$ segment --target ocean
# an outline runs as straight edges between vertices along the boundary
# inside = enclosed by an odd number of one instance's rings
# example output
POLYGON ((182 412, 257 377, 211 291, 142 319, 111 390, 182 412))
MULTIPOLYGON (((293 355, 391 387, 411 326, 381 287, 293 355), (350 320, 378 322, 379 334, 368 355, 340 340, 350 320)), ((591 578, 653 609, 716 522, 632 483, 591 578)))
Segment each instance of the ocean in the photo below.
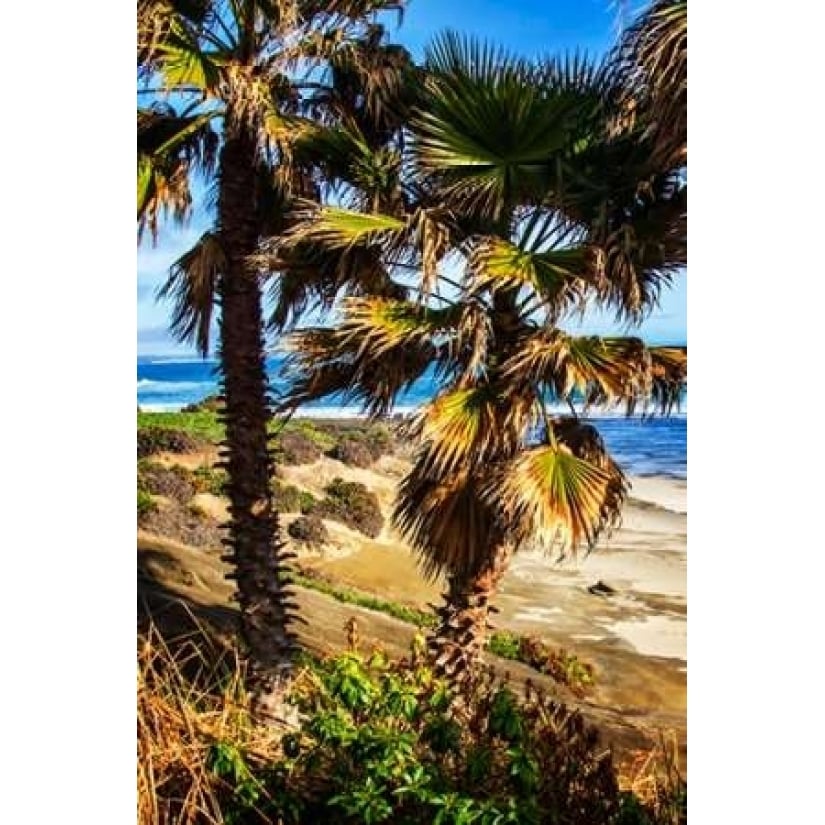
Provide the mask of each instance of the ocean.
MULTIPOLYGON (((599 430, 615 460, 630 474, 643 476, 662 475, 684 479, 687 471, 687 417, 685 396, 680 411, 667 418, 627 418, 619 411, 598 412, 592 416, 592 422, 599 430)), ((215 373, 217 361, 195 358, 140 356, 137 362, 137 404, 143 411, 174 411, 218 392, 215 373)), ((399 398, 394 413, 409 413, 432 398, 437 387, 431 377, 424 376, 403 396, 399 398)), ((352 417, 360 415, 360 408, 345 404, 333 398, 306 405, 299 413, 324 417, 352 417)), ((284 384, 279 374, 282 359, 273 358, 266 362, 274 393, 284 384)))

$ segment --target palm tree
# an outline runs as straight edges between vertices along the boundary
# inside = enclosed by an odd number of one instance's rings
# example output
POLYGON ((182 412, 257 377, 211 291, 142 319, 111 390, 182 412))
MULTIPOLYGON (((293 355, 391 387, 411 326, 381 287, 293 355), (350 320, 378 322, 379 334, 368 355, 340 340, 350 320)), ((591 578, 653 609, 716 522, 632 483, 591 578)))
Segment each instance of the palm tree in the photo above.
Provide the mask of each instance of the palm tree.
POLYGON ((440 671, 457 680, 471 674, 484 646, 492 600, 513 553, 529 544, 564 553, 592 547, 600 535, 617 524, 628 483, 582 410, 624 402, 633 411, 654 404, 666 413, 686 380, 686 353, 677 349, 649 348, 637 337, 579 337, 559 326, 568 313, 595 299, 632 321, 643 316, 684 260, 685 205, 683 188, 674 170, 652 168, 645 152, 643 124, 615 131, 615 76, 606 68, 578 59, 529 63, 449 34, 437 40, 427 56, 427 96, 414 121, 395 212, 329 206, 313 208, 290 232, 284 246, 316 245, 333 253, 378 250, 384 279, 402 293, 350 296, 342 302, 342 320, 334 327, 305 330, 294 335, 293 382, 283 406, 287 408, 336 391, 360 402, 371 416, 387 414, 398 394, 430 369, 440 383, 440 391, 410 425, 418 446, 412 469, 401 484, 392 518, 418 553, 426 575, 446 574, 447 587, 433 644, 440 671), (547 401, 565 404, 570 415, 550 416, 547 401))
POLYGON ((173 268, 163 293, 176 299, 172 327, 181 340, 195 342, 203 355, 209 350, 213 307, 220 306, 220 367, 226 431, 224 456, 230 503, 226 560, 232 564, 241 616, 241 632, 250 656, 250 685, 254 712, 263 718, 275 714, 296 645, 293 631, 294 607, 287 583, 289 558, 282 543, 270 487, 273 467, 267 432, 270 409, 264 353, 262 282, 269 274, 256 256, 263 240, 284 231, 291 199, 316 197, 317 185, 290 163, 290 147, 307 123, 299 116, 303 89, 313 87, 310 69, 353 37, 363 36, 372 13, 403 6, 395 0, 140 0, 138 7, 138 66, 143 94, 156 101, 138 111, 138 222, 157 233, 158 217, 170 212, 179 221, 190 215, 193 197, 189 179, 199 171, 215 189, 215 225, 173 268), (303 80, 296 77, 309 64, 303 80))

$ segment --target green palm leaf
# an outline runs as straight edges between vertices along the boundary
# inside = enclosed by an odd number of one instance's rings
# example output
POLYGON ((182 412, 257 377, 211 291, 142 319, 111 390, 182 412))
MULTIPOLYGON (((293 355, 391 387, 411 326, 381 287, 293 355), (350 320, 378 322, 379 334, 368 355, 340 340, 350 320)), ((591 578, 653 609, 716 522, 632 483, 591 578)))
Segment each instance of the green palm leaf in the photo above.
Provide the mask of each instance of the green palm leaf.
POLYGON ((426 56, 431 78, 428 83, 429 96, 414 125, 417 138, 416 153, 423 171, 436 175, 443 183, 444 195, 467 208, 476 209, 495 218, 521 200, 540 203, 554 187, 562 158, 577 140, 583 118, 591 116, 594 98, 558 84, 538 84, 535 69, 523 60, 513 58, 478 42, 448 33, 437 40, 426 56))
POLYGON ((340 249, 362 244, 378 243, 384 240, 395 240, 405 228, 405 222, 397 218, 379 214, 367 214, 351 210, 333 207, 323 207, 304 214, 304 220, 289 234, 289 241, 293 243, 304 241, 320 244, 332 249, 340 249))
POLYGON ((488 289, 493 290, 519 288, 527 288, 533 291, 541 301, 558 311, 564 303, 582 298, 584 286, 582 278, 589 252, 582 246, 563 249, 553 249, 541 252, 528 250, 502 238, 488 238, 476 247, 470 261, 474 288, 480 290, 488 289))

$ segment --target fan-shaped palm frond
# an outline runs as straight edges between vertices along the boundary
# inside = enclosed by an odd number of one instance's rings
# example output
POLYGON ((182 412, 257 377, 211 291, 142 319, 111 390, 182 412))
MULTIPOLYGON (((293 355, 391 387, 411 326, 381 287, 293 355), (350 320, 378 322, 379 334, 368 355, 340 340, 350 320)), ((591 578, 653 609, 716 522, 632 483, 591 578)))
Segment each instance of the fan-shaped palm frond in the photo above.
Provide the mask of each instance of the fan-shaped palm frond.
POLYGON ((388 215, 363 213, 358 211, 331 207, 312 208, 297 217, 304 219, 297 223, 286 240, 288 244, 306 241, 319 244, 331 249, 344 249, 358 245, 366 245, 385 242, 391 245, 396 242, 406 226, 403 220, 388 215))
POLYGON ((212 316, 217 298, 218 279, 227 273, 227 262, 219 237, 207 231, 199 240, 194 247, 182 256, 170 269, 167 279, 158 292, 158 299, 171 299, 173 303, 170 325, 171 331, 180 342, 194 343, 204 357, 209 353, 212 316))
POLYGON ((687 186, 681 186, 671 178, 660 179, 655 188, 643 189, 626 208, 615 207, 594 222, 589 232, 588 241, 595 250, 593 273, 598 298, 603 303, 615 308, 618 316, 638 321, 657 304, 661 289, 687 264, 687 186))
POLYGON ((629 388, 643 368, 645 348, 641 340, 637 338, 574 336, 552 328, 530 332, 525 335, 516 350, 504 364, 503 375, 509 380, 520 382, 531 381, 549 386, 557 399, 567 399, 576 391, 590 401, 605 404, 626 399, 629 388))
POLYGON ((533 67, 525 61, 513 58, 482 43, 449 33, 436 40, 427 57, 429 95, 414 124, 417 158, 423 172, 437 176, 448 204, 479 211, 497 220, 518 202, 540 203, 555 186, 561 159, 575 142, 583 118, 592 116, 593 98, 553 85, 536 85, 533 67))
POLYGON ((623 477, 615 464, 599 464, 576 455, 567 444, 560 441, 551 445, 544 445, 525 450, 490 478, 483 491, 484 500, 501 514, 502 521, 508 526, 508 537, 518 545, 531 541, 549 550, 557 549, 563 554, 583 546, 592 547, 602 530, 618 519, 623 477))
POLYGON ((493 545, 499 535, 496 514, 480 495, 480 482, 468 470, 460 469, 446 476, 432 476, 423 460, 419 460, 400 484, 392 516, 393 523, 418 554, 423 575, 431 579, 446 571, 456 576, 471 577, 487 560, 489 547, 493 545))
POLYGON ((420 440, 422 465, 437 478, 463 468, 474 469, 514 454, 523 443, 535 415, 533 407, 534 397, 527 393, 508 393, 488 384, 482 385, 452 387, 444 391, 421 410, 411 425, 411 432, 420 440))
POLYGON ((687 354, 685 349, 673 347, 653 347, 648 350, 650 355, 651 389, 651 399, 661 414, 668 415, 679 406, 682 391, 686 385, 687 377, 687 354))
POLYGON ((586 269, 589 251, 586 247, 579 246, 541 251, 531 251, 502 238, 491 237, 485 239, 474 248, 469 265, 474 290, 491 290, 525 288, 534 292, 540 302, 557 314, 565 305, 583 299, 585 285, 582 276, 586 269))

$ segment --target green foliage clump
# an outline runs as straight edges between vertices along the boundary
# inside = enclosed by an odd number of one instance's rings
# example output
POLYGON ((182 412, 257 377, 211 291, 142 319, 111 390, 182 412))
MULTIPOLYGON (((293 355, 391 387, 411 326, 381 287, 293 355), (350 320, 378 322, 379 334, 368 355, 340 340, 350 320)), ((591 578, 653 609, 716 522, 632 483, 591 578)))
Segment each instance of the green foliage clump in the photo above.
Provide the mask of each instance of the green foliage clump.
POLYGON ((321 452, 326 453, 334 447, 336 442, 336 436, 327 425, 308 419, 292 419, 286 422, 277 421, 272 425, 276 432, 285 433, 294 433, 299 434, 314 444, 321 452))
POLYGON ((210 395, 197 402, 184 406, 181 411, 183 413, 196 413, 205 412, 216 413, 221 411, 224 407, 223 401, 221 397, 217 395, 210 395))
POLYGON ((195 452, 202 448, 203 444, 200 439, 183 430, 179 430, 157 426, 139 427, 137 434, 137 451, 138 459, 162 452, 181 454, 195 452))
POLYGON ((337 440, 334 448, 329 451, 329 455, 351 466, 366 467, 392 450, 394 442, 393 436, 385 425, 373 423, 354 424, 343 427, 339 425, 336 429, 337 435, 337 440))
POLYGON ((204 411, 197 412, 159 412, 155 413, 139 412, 137 418, 138 429, 158 429, 175 430, 193 437, 201 442, 217 443, 223 439, 225 434, 225 428, 215 411, 204 411))
POLYGON ((198 493, 209 493, 216 496, 225 496, 227 492, 228 475, 225 470, 204 465, 194 470, 192 475, 195 488, 198 493))
POLYGON ((317 500, 310 492, 283 482, 275 478, 272 483, 273 502, 274 506, 279 512, 290 513, 299 513, 307 515, 315 511, 317 500))
POLYGON ((300 465, 313 463, 321 457, 322 451, 314 441, 302 433, 286 431, 279 434, 273 445, 273 452, 274 460, 278 463, 289 465, 300 465))
POLYGON ((185 503, 191 499, 196 490, 196 486, 193 474, 185 468, 179 466, 167 467, 155 462, 144 460, 138 461, 138 487, 154 495, 163 496, 181 503, 185 503))
POLYGON ((149 492, 138 487, 137 492, 137 513, 138 521, 140 521, 148 515, 157 510, 157 505, 149 492))
POLYGON ((522 636, 507 632, 499 632, 492 634, 487 647, 494 654, 503 658, 520 661, 540 672, 550 676, 559 683, 565 685, 578 695, 583 695, 595 682, 593 667, 562 648, 553 648, 535 637, 522 636))
POLYGON ((329 455, 334 458, 349 466, 361 468, 366 468, 370 466, 375 459, 374 455, 363 441, 354 439, 350 437, 346 437, 339 441, 329 455))
POLYGON ((377 496, 364 485, 359 482, 348 482, 336 477, 325 489, 326 497, 312 510, 318 515, 336 520, 372 538, 378 537, 385 523, 377 496))
POLYGON ((506 823, 576 825, 619 825, 620 796, 610 755, 599 743, 598 736, 578 715, 534 692, 523 701, 509 688, 485 677, 457 698, 418 657, 423 647, 419 638, 417 652, 407 661, 392 663, 379 651, 367 657, 352 652, 318 663, 305 679, 297 680, 294 699, 302 715, 301 729, 284 743, 287 754, 271 774, 273 784, 266 789, 277 808, 279 798, 289 799, 289 808, 277 812, 288 823, 438 823, 454 825, 506 823))

